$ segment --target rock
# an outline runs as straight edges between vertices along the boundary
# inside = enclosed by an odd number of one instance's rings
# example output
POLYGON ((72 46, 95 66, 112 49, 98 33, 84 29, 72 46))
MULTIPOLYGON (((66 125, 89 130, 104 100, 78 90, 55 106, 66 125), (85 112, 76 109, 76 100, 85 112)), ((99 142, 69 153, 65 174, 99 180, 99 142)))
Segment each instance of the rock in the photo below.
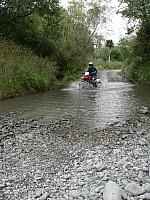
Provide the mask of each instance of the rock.
POLYGON ((90 198, 89 197, 89 191, 87 189, 83 189, 81 195, 83 197, 86 199, 90 198))
POLYGON ((141 114, 148 114, 149 113, 148 108, 143 106, 139 111, 141 114))
POLYGON ((146 193, 145 194, 138 196, 141 198, 139 199, 146 200, 150 200, 150 193, 146 193))
POLYGON ((127 138, 129 136, 127 135, 122 135, 121 138, 123 140, 127 138))
POLYGON ((137 131, 136 134, 139 135, 145 135, 147 133, 146 129, 141 129, 137 131))
POLYGON ((4 188, 5 186, 6 188, 6 184, 5 183, 1 183, 3 184, 0 184, 0 189, 4 188))
POLYGON ((49 197, 49 193, 47 192, 46 192, 38 199, 41 200, 45 200, 49 197))
POLYGON ((42 190, 37 190, 35 194, 35 198, 37 198, 41 196, 42 194, 42 190))
POLYGON ((106 174, 102 179, 102 181, 108 181, 109 180, 109 176, 108 178, 106 174))
POLYGON ((147 173, 148 171, 149 173, 149 169, 147 165, 147 168, 145 165, 142 169, 142 171, 147 173))
POLYGON ((84 197, 79 197, 78 200, 84 200, 84 197))
POLYGON ((123 165, 127 164, 128 157, 124 157, 126 158, 123 158, 120 160, 119 161, 117 164, 118 165, 123 165))
POLYGON ((138 177, 141 181, 143 178, 143 172, 141 170, 138 174, 138 177))
POLYGON ((115 182, 111 181, 109 181, 106 185, 104 189, 103 195, 103 199, 106 200, 121 200, 122 198, 122 193, 121 189, 115 182))
POLYGON ((146 193, 145 192, 144 197, 146 200, 150 200, 150 193, 146 193))
POLYGON ((139 196, 140 200, 143 200, 145 198, 144 194, 139 196))
POLYGON ((150 184, 147 183, 147 184, 142 185, 143 190, 148 193, 150 193, 150 184))
POLYGON ((129 183, 125 188, 125 191, 132 194, 133 196, 137 196, 143 194, 145 192, 143 188, 136 183, 134 182, 129 183))
POLYGON ((147 142, 145 138, 141 138, 139 141, 139 144, 142 145, 146 145, 147 142))
POLYGON ((103 187, 101 186, 100 186, 95 189, 95 193, 99 193, 103 187))
POLYGON ((123 189, 122 191, 122 197, 124 200, 128 200, 126 199, 128 198, 126 193, 123 189))
POLYGON ((81 167, 80 166, 77 170, 77 172, 83 172, 85 170, 81 167))
POLYGON ((96 164, 95 167, 97 172, 101 172, 107 169, 107 167, 105 166, 100 165, 102 164, 96 164))
POLYGON ((76 190, 73 190, 69 192, 69 197, 78 198, 82 195, 81 194, 80 191, 76 190))
MULTIPOLYGON (((120 122, 119 126, 113 125, 104 129, 91 132, 80 132, 79 128, 72 128, 70 121, 66 121, 62 119, 58 121, 58 126, 52 122, 39 122, 30 120, 23 120, 4 118, 0 117, 0 137, 4 138, 0 145, 1 151, 1 156, 0 161, 2 165, 0 172, 1 177, 0 182, 0 199, 19 199, 25 200, 28 193, 28 199, 43 200, 53 199, 64 200, 102 200, 104 194, 109 195, 113 193, 114 198, 118 200, 122 199, 127 200, 140 200, 149 199, 150 189, 150 155, 149 148, 150 120, 147 115, 136 119, 132 119, 125 122, 120 122), (110 190, 106 193, 104 189, 105 185, 111 179, 115 185, 125 187, 133 180, 138 184, 143 182, 142 189, 144 194, 136 196, 125 191, 121 191, 121 196, 117 197, 117 192, 112 191, 112 185, 110 190), (15 130, 15 138, 9 137, 15 130), (67 124, 71 128, 67 130, 67 124), (128 135, 128 133, 133 133, 133 135, 128 135), (35 179, 32 177, 40 177, 35 179)), ((107 200, 111 199, 108 196, 107 200)))
POLYGON ((68 175, 64 175, 64 177, 63 178, 67 180, 70 179, 71 175, 69 173, 68 175))

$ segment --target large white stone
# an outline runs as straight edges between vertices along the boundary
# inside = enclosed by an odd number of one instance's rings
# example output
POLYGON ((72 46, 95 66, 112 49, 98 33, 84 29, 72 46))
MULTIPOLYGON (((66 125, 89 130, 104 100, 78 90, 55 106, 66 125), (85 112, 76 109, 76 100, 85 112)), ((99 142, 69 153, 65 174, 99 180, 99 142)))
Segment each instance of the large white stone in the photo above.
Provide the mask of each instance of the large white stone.
POLYGON ((145 194, 138 196, 141 198, 139 199, 146 200, 150 200, 150 193, 146 193, 145 194))
POLYGON ((143 194, 145 191, 143 188, 136 183, 134 182, 129 183, 125 188, 125 191, 130 193, 134 196, 137 196, 143 194))
POLYGON ((150 193, 145 193, 144 196, 146 200, 150 200, 150 193))
POLYGON ((121 200, 122 198, 122 191, 120 187, 114 182, 113 181, 109 181, 106 185, 104 189, 103 195, 103 199, 106 200, 121 200))

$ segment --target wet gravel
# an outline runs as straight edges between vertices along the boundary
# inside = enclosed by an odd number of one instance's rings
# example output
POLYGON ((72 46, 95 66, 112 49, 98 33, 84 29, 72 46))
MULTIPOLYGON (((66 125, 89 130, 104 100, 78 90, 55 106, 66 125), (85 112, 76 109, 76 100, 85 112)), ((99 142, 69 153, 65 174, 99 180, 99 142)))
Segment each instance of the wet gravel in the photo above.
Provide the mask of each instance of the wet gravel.
POLYGON ((77 199, 82 200, 86 199, 93 200, 102 200, 105 186, 111 180, 117 184, 122 189, 121 198, 129 200, 140 199, 150 199, 150 118, 144 115, 136 119, 132 119, 122 122, 117 122, 113 124, 109 124, 105 129, 99 130, 96 129, 92 132, 80 131, 72 116, 66 116, 54 122, 42 122, 38 119, 33 119, 27 120, 23 119, 19 119, 15 113, 9 113, 8 115, 0 116, 0 194, 0 200, 29 200, 33 199, 44 200, 72 200, 77 199))

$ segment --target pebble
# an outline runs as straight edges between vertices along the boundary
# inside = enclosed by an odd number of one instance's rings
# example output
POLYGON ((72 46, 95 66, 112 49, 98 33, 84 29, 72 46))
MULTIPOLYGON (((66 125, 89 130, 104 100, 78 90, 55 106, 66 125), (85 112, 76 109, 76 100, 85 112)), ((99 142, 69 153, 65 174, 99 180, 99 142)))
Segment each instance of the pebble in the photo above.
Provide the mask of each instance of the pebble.
POLYGON ((146 183, 148 184, 143 184, 143 186, 142 186, 145 192, 150 193, 150 183, 146 183))
POLYGON ((42 190, 37 190, 35 196, 35 198, 40 197, 42 194, 42 190))
POLYGON ((69 196, 75 198, 79 198, 81 193, 79 193, 81 192, 77 190, 73 190, 69 192, 69 196))
POLYGON ((49 197, 49 193, 47 192, 46 192, 38 199, 41 200, 45 200, 49 197))
POLYGON ((10 199, 21 200, 31 199, 44 200, 91 200, 108 200, 107 195, 114 195, 117 200, 123 199, 127 200, 136 199, 134 200, 149 199, 150 189, 149 161, 150 157, 150 120, 148 117, 137 119, 131 119, 123 123, 114 123, 102 130, 97 130, 92 133, 79 133, 78 129, 71 131, 72 124, 71 117, 65 117, 55 122, 42 123, 35 119, 27 120, 20 120, 12 116, 2 116, 0 123, 0 138, 3 144, 3 149, 0 160, 1 167, 0 174, 1 175, 0 186, 2 193, 0 193, 0 199, 4 199, 3 194, 5 195, 5 199, 12 200, 10 199), (13 130, 12 126, 15 126, 15 138, 13 130), (109 186, 112 191, 107 192, 109 186), (115 192, 112 194, 113 187, 115 192))

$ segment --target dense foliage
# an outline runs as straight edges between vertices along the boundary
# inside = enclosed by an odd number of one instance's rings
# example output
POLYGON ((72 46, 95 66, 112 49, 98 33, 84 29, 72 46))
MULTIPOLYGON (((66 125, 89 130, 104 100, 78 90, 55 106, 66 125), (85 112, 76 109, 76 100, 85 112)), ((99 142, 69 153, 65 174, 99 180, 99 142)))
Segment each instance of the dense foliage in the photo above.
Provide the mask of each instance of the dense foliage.
POLYGON ((59 13, 60 15, 59 1, 57 0, 47 0, 49 1, 40 0, 36 1, 30 0, 25 1, 23 0, 19 1, 14 0, 10 1, 3 1, 1 5, 1 15, 0 13, 1 25, 0 29, 1 31, 1 35, 14 41, 20 44, 26 45, 26 46, 31 48, 37 53, 43 56, 49 56, 53 48, 52 41, 58 37, 59 28, 59 13))
POLYGON ((79 68, 83 67, 92 54, 94 49, 93 44, 93 38, 99 24, 105 22, 104 11, 105 13, 105 6, 101 6, 99 2, 85 1, 71 1, 68 10, 62 9, 59 5, 59 0, 36 0, 18 1, 14 0, 10 1, 4 0, 1 4, 1 15, 0 13, 1 25, 0 29, 1 31, 1 35, 14 41, 19 44, 25 45, 31 48, 34 52, 43 57, 47 57, 51 60, 55 60, 58 64, 59 75, 57 77, 62 76, 68 67, 74 68, 73 63, 77 64, 77 69, 72 69, 77 72, 79 68))
MULTIPOLYGON (((2 0, 0 4, 0 40, 7 56, 7 60, 1 60, 0 67, 11 68, 10 63, 6 61, 11 59, 9 59, 10 48, 5 48, 4 45, 12 47, 12 43, 13 41, 13 46, 20 50, 20 54, 15 54, 14 59, 20 59, 19 65, 18 63, 14 69, 15 60, 13 59, 12 67, 13 69, 13 75, 18 73, 18 69, 24 70, 24 58, 21 63, 22 52, 32 50, 31 57, 34 55, 46 60, 49 64, 52 72, 57 79, 63 79, 61 78, 69 79, 76 76, 80 71, 86 67, 88 61, 93 57, 94 49, 94 39, 98 26, 106 21, 105 14, 106 6, 98 1, 85 1, 73 0, 71 1, 67 10, 63 9, 59 4, 59 0, 20 0, 22 1, 14 0, 2 0), (50 64, 54 62, 57 67, 53 70, 54 66, 50 64)), ((37 70, 33 65, 33 69, 30 64, 28 71, 37 72, 37 70)), ((3 71, 1 69, 1 79, 10 69, 3 71)), ((26 58, 30 60, 30 55, 26 58)))
POLYGON ((123 7, 120 12, 125 16, 129 18, 133 25, 133 20, 134 22, 138 22, 138 26, 134 26, 132 25, 129 30, 129 34, 130 33, 136 28, 136 37, 132 40, 131 47, 131 51, 129 56, 130 64, 129 68, 126 70, 130 71, 131 78, 137 81, 143 82, 146 83, 150 83, 150 4, 149 0, 142 0, 138 1, 134 0, 120 0, 121 3, 126 3, 122 5, 124 6, 123 7))
POLYGON ((100 68, 103 69, 119 69, 123 68, 127 59, 129 55, 129 46, 128 46, 130 42, 127 38, 122 38, 118 44, 114 44, 112 40, 106 40, 106 41, 103 46, 102 44, 101 44, 100 48, 96 48, 95 51, 94 56, 96 65, 100 68))
POLYGON ((27 93, 32 92, 44 91, 50 88, 55 80, 55 75, 54 77, 55 71, 55 67, 56 69, 55 63, 50 63, 47 59, 43 59, 37 56, 31 51, 30 50, 17 45, 13 42, 2 41, 0 45, 1 50, 0 53, 0 98, 4 98, 27 93), (50 67, 53 66, 53 68, 50 67))

